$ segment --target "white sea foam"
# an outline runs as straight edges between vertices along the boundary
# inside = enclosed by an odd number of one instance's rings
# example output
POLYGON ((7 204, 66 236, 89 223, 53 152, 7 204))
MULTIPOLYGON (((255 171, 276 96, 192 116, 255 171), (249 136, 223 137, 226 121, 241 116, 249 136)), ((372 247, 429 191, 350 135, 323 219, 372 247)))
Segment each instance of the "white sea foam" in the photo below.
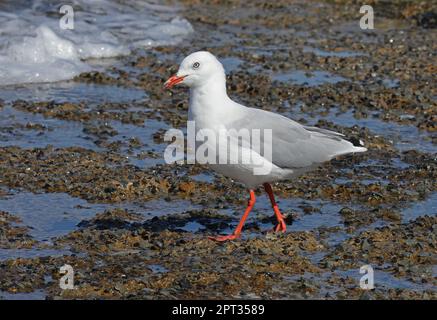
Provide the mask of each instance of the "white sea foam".
POLYGON ((61 5, 59 1, 45 0, 36 1, 8 1, 0 3, 0 85, 5 85, 36 82, 51 82, 70 79, 82 72, 89 71, 91 67, 86 60, 92 58, 96 59, 128 55, 134 48, 162 45, 175 45, 184 39, 193 29, 188 21, 178 16, 178 8, 151 4, 141 1, 126 1, 122 3, 114 0, 81 0, 69 1, 74 10, 74 30, 64 30, 60 28, 59 21, 63 15, 59 11, 61 5))

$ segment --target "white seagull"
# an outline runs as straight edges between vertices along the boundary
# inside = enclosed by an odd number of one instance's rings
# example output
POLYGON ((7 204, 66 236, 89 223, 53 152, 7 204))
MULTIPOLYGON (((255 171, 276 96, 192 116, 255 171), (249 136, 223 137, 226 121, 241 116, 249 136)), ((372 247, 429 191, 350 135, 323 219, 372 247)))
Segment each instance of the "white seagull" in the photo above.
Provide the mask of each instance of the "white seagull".
MULTIPOLYGON (((190 88, 189 109, 189 120, 194 121, 196 132, 207 130, 211 131, 219 135, 221 130, 227 130, 230 140, 231 147, 221 154, 213 154, 218 160, 210 165, 213 170, 242 183, 249 189, 250 196, 247 207, 235 231, 230 235, 211 237, 211 239, 218 241, 232 240, 240 236, 244 223, 255 203, 255 196, 254 189, 259 185, 263 185, 270 199, 278 223, 274 230, 276 232, 286 232, 286 225, 284 219, 276 203, 270 183, 277 181, 294 178, 324 162, 340 155, 366 151, 366 148, 354 146, 351 142, 343 139, 343 134, 315 127, 305 126, 281 115, 260 109, 250 108, 233 101, 227 94, 225 72, 223 66, 213 54, 205 51, 199 51, 191 54, 184 59, 180 65, 178 72, 165 82, 165 88, 170 88, 177 84, 183 83, 190 88), (255 148, 249 143, 254 141, 254 134, 256 130, 266 132, 270 130, 271 143, 269 156, 261 152, 260 148, 255 148), (225 158, 228 159, 232 144, 239 147, 242 155, 250 156, 251 161, 227 162, 219 162, 225 158), (255 169, 260 167, 269 168, 268 173, 257 173, 255 169), (246 130, 252 134, 248 137, 237 134, 242 129, 246 130)), ((218 140, 208 139, 211 148, 207 151, 215 150, 218 140)), ((261 143, 266 142, 269 135, 265 133, 261 138, 261 143)), ((270 147, 264 144, 264 151, 270 147)))

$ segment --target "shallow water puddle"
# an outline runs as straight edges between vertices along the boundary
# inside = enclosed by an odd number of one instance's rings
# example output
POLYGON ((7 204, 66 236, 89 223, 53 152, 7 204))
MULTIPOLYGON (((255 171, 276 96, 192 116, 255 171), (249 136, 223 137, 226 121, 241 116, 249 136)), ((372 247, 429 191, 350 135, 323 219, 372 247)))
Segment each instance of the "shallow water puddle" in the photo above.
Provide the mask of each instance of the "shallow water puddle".
MULTIPOLYGON (((85 132, 83 123, 78 121, 68 121, 55 118, 47 118, 42 115, 18 110, 10 106, 6 106, 0 109, 0 147, 13 146, 17 146, 23 148, 43 148, 51 145, 56 148, 79 147, 96 151, 101 151, 105 149, 95 143, 95 137, 85 132)), ((164 151, 168 144, 154 142, 153 136, 157 131, 169 129, 169 125, 165 123, 154 119, 147 119, 142 126, 124 123, 115 120, 106 122, 116 130, 117 134, 107 140, 110 142, 121 142, 121 154, 129 158, 130 162, 139 167, 149 167, 159 164, 164 164, 164 151), (129 139, 136 138, 140 141, 141 145, 133 148, 129 147, 129 139)))
POLYGON ((302 215, 300 216, 290 225, 289 230, 292 231, 302 231, 313 230, 320 227, 332 227, 339 226, 342 222, 339 211, 342 207, 337 205, 329 204, 324 204, 321 209, 322 213, 317 213, 302 215))
POLYGON ((0 96, 4 102, 9 103, 19 99, 29 102, 36 102, 53 101, 61 103, 65 102, 76 103, 82 102, 95 104, 108 102, 115 103, 121 103, 135 101, 143 101, 147 99, 147 95, 144 90, 133 88, 128 88, 112 85, 105 85, 82 83, 71 81, 64 81, 62 82, 51 83, 29 84, 25 85, 0 87, 0 96))
POLYGON ((97 213, 102 212, 110 206, 106 204, 92 204, 79 198, 75 198, 65 193, 46 193, 36 194, 28 192, 22 192, 9 196, 0 199, 0 210, 5 211, 17 216, 22 220, 22 224, 32 228, 29 232, 31 236, 40 241, 48 241, 53 237, 64 235, 73 230, 80 221, 92 217, 97 213))
POLYGON ((29 258, 46 257, 48 256, 53 257, 57 257, 65 255, 71 255, 71 251, 64 249, 42 249, 38 248, 24 249, 4 249, 0 248, 0 261, 9 259, 24 258, 24 259, 29 258))
POLYGON ((404 162, 399 158, 392 158, 389 162, 377 159, 366 159, 366 160, 354 165, 354 168, 339 168, 339 176, 334 179, 333 182, 335 184, 341 184, 345 185, 354 182, 358 182, 363 185, 379 184, 385 186, 391 183, 390 179, 386 178, 387 174, 390 170, 395 169, 402 170, 410 167, 410 164, 404 162))
POLYGON ((297 70, 286 73, 281 73, 272 75, 272 80, 275 81, 275 80, 283 82, 291 82, 298 85, 309 86, 309 87, 323 85, 321 84, 329 83, 333 84, 344 81, 350 81, 343 77, 333 74, 329 72, 317 70, 315 71, 309 71, 297 70))
POLYGON ((348 51, 327 51, 316 48, 306 46, 305 48, 304 46, 303 52, 309 52, 313 53, 318 56, 323 57, 339 57, 344 58, 362 56, 367 56, 367 53, 348 51))
POLYGON ((166 201, 160 199, 139 203, 124 202, 115 204, 91 203, 80 198, 73 197, 65 193, 42 193, 21 192, 0 198, 0 209, 18 217, 22 220, 22 225, 31 227, 29 232, 31 236, 40 241, 50 241, 51 238, 61 236, 70 232, 76 228, 77 224, 83 220, 93 218, 97 213, 101 213, 107 210, 117 208, 125 209, 134 212, 143 216, 145 220, 157 216, 180 213, 190 210, 199 209, 200 206, 192 205, 188 200, 166 201))
POLYGON ((109 125, 119 132, 114 136, 108 139, 109 142, 122 142, 121 150, 122 154, 128 156, 129 160, 133 165, 144 168, 153 166, 159 164, 165 164, 164 155, 165 148, 168 146, 168 143, 155 143, 153 137, 156 132, 160 130, 168 130, 170 126, 163 122, 153 119, 147 119, 144 124, 140 126, 136 125, 123 123, 119 121, 108 121, 109 125), (131 148, 125 144, 132 138, 136 138, 140 143, 141 145, 131 148), (153 157, 148 156, 148 154, 153 154, 153 157))
POLYGON ((59 148, 72 147, 72 146, 95 150, 100 150, 83 132, 83 125, 79 122, 67 121, 50 118, 46 118, 42 115, 19 111, 9 106, 0 108, 0 146, 16 146, 24 148, 43 148, 49 145, 59 148))
POLYGON ((181 230, 193 233, 195 233, 197 232, 205 229, 205 226, 199 223, 194 221, 189 221, 191 222, 186 223, 185 226, 184 226, 178 229, 182 229, 181 230))
MULTIPOLYGON (((360 184, 367 185, 376 184, 387 185, 391 182, 389 180, 385 179, 376 178, 374 179, 368 178, 370 179, 361 179, 359 180, 360 184)), ((336 184, 346 184, 357 180, 354 179, 338 178, 337 178, 333 181, 336 184)))
MULTIPOLYGON (((292 198, 286 199, 277 197, 277 203, 282 213, 299 213, 297 219, 294 219, 292 224, 288 226, 287 231, 300 231, 313 230, 322 227, 332 227, 342 225, 342 220, 339 211, 345 206, 326 201, 316 200, 305 200, 298 198, 292 198), (302 206, 309 206, 317 209, 317 211, 310 214, 304 214, 302 210, 302 206)), ((257 198, 257 202, 255 209, 264 214, 273 215, 274 213, 267 196, 263 195, 257 198)), ((269 223, 268 226, 272 227, 269 223)))
POLYGON ((35 290, 35 291, 28 293, 11 293, 0 291, 0 301, 1 299, 8 300, 45 300, 46 296, 47 296, 44 290, 35 290))
POLYGON ((152 218, 156 216, 160 217, 165 215, 182 213, 186 211, 200 209, 202 206, 192 204, 189 200, 178 200, 166 201, 161 199, 157 199, 141 203, 134 203, 135 207, 138 208, 137 213, 141 213, 145 218, 152 218))
POLYGON ((332 112, 326 117, 320 117, 344 126, 351 126, 356 125, 368 128, 370 130, 374 133, 385 137, 392 140, 394 143, 394 147, 400 151, 415 150, 432 153, 437 152, 437 146, 428 140, 429 136, 426 132, 420 131, 416 126, 410 125, 402 125, 392 122, 386 122, 373 117, 356 119, 353 114, 353 109, 341 114, 332 112))
MULTIPOLYGON (((85 200, 73 197, 64 193, 46 193, 36 194, 28 192, 21 192, 14 194, 0 198, 0 209, 20 218, 23 221, 18 225, 28 226, 30 235, 36 240, 50 243, 52 238, 63 236, 76 229, 79 222, 93 218, 98 213, 102 213, 106 210, 117 208, 125 209, 143 216, 145 220, 158 216, 180 213, 190 210, 199 209, 200 206, 192 205, 189 200, 165 201, 160 199, 139 203, 131 203, 127 202, 114 204, 102 204, 90 203, 85 200)), ((4 260, 17 257, 30 258, 46 256, 59 256, 72 254, 67 250, 33 248, 29 249, 0 249, 0 260, 4 260)))
POLYGON ((148 267, 153 273, 157 274, 161 273, 165 273, 169 271, 169 270, 162 266, 157 264, 150 264, 152 265, 148 265, 148 267))
POLYGON ((223 65, 227 74, 234 71, 238 69, 244 62, 244 61, 238 58, 234 57, 227 57, 220 59, 220 60, 223 65))
POLYGON ((202 173, 195 175, 190 176, 191 179, 198 182, 213 183, 215 178, 215 176, 213 172, 209 172, 205 173, 202 173))
POLYGON ((383 85, 388 88, 395 88, 399 87, 400 83, 401 82, 397 79, 389 79, 387 78, 382 80, 383 85))
POLYGON ((403 210, 402 211, 402 222, 405 223, 418 218, 419 217, 427 215, 430 216, 437 216, 437 192, 436 192, 429 195, 425 200, 414 203, 413 205, 403 210))

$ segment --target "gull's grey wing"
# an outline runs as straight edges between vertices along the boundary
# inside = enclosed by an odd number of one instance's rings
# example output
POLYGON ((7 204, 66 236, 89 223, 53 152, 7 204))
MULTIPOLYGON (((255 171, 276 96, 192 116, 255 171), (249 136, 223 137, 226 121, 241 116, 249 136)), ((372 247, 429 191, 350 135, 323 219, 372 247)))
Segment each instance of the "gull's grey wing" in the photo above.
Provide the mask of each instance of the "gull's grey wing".
POLYGON ((333 138, 337 137, 338 138, 344 137, 344 135, 340 133, 325 129, 312 126, 303 126, 304 128, 305 129, 312 132, 316 132, 330 136, 333 138))
MULTIPOLYGON (((329 160, 338 155, 354 152, 364 151, 367 149, 354 147, 352 143, 341 138, 343 135, 339 133, 315 127, 304 126, 290 119, 278 114, 259 109, 251 108, 245 108, 243 116, 226 124, 227 129, 234 129, 237 131, 244 128, 252 132, 253 129, 260 129, 262 133, 264 129, 272 129, 272 163, 282 168, 300 168, 307 167, 329 160)), ((265 142, 261 133, 261 146, 265 142)))

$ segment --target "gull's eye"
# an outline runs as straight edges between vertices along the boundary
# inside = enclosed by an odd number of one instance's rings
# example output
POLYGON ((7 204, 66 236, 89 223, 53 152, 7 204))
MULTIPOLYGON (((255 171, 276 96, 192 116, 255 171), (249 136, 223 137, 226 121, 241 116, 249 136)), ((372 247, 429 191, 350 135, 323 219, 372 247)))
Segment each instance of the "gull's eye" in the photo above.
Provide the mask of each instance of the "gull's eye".
POLYGON ((199 62, 195 62, 195 64, 194 62, 192 66, 193 68, 194 69, 198 69, 200 67, 200 63, 199 62))

